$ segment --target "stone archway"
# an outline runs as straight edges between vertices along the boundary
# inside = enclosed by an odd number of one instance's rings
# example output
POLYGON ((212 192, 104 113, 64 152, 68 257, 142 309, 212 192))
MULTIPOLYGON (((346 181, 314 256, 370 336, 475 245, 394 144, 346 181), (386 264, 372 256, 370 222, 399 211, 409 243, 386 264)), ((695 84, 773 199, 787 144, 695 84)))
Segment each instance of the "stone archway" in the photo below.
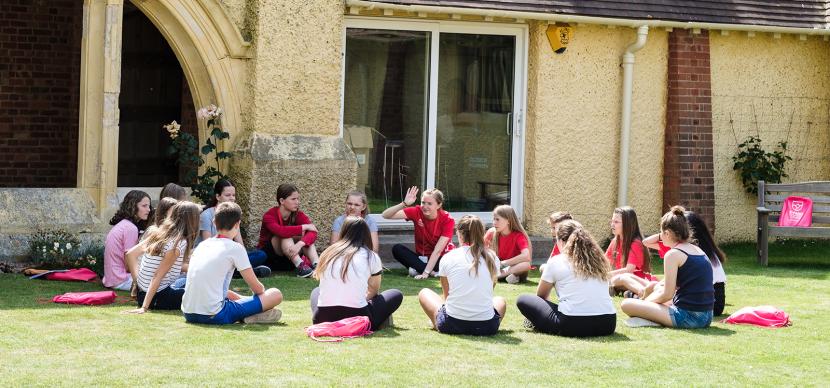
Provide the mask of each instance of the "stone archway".
MULTIPOLYGON (((97 206, 100 215, 111 213, 118 205, 117 192, 118 101, 120 86, 121 36, 123 0, 84 0, 84 30, 82 39, 80 124, 77 186, 89 192, 97 206)), ((129 0, 145 14, 164 36, 180 63, 197 107, 213 103, 223 107, 226 112, 222 122, 234 140, 242 127, 241 113, 242 101, 241 81, 244 77, 245 60, 251 57, 249 43, 244 40, 218 0, 129 0)), ((205 131, 200 122, 200 134, 205 131)))

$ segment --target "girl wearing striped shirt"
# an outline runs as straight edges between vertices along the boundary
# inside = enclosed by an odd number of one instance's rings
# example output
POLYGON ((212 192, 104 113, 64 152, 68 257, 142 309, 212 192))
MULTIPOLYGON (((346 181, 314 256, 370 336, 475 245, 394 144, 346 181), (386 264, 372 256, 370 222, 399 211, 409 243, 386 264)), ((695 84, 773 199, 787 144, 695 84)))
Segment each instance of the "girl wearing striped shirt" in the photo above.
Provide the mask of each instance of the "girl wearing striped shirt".
POLYGON ((180 310, 184 289, 172 286, 174 282, 178 279, 182 271, 186 271, 185 258, 189 257, 199 229, 199 206, 189 201, 182 201, 173 206, 170 216, 158 228, 154 228, 141 243, 145 252, 142 258, 137 277, 139 291, 137 297, 139 308, 127 312, 139 314, 143 313, 150 309, 171 310, 180 310))

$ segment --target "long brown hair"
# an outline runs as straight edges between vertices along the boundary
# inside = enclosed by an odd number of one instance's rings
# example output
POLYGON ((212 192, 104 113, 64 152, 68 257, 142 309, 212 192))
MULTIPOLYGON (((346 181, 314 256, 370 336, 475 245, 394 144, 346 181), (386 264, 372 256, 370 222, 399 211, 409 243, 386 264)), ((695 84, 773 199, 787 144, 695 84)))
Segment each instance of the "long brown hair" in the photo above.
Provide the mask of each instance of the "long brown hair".
POLYGON ((639 228, 638 219, 635 210, 631 207, 625 206, 614 210, 614 215, 620 215, 622 223, 622 241, 619 241, 616 235, 613 241, 613 249, 616 254, 622 254, 623 259, 622 264, 623 269, 627 265, 632 244, 636 244, 640 245, 640 249, 643 254, 643 267, 640 269, 644 272, 650 272, 650 255, 648 250, 642 243, 643 238, 639 228))
POLYGON ((484 260, 491 277, 494 282, 497 280, 497 268, 496 263, 497 259, 494 253, 485 246, 484 239, 485 229, 483 224, 479 217, 472 215, 465 215, 456 223, 456 227, 464 243, 468 244, 470 248, 470 253, 473 259, 470 271, 477 277, 478 273, 479 260, 484 260))
POLYGON ((146 253, 150 255, 157 256, 161 255, 165 245, 171 241, 175 244, 182 240, 186 240, 186 247, 183 257, 187 260, 191 251, 199 229, 199 216, 200 210, 199 206, 192 202, 188 201, 181 201, 172 207, 172 213, 162 223, 160 227, 152 229, 143 243, 146 248, 146 253))
POLYGON ((139 190, 131 190, 126 195, 120 205, 119 208, 110 220, 110 225, 115 225, 121 221, 126 219, 132 222, 141 230, 145 229, 146 225, 146 221, 138 218, 138 205, 145 197, 149 199, 151 198, 146 192, 139 190))
MULTIPOLYGON (((528 250, 532 253, 532 248, 530 238, 522 225, 519 221, 518 217, 514 209, 508 205, 499 205, 493 211, 494 214, 508 221, 508 227, 511 232, 518 231, 523 234, 528 244, 528 250)), ((502 235, 498 231, 494 231, 492 240, 490 246, 497 254, 499 251, 499 241, 502 235)))
POLYGON ((165 185, 162 189, 160 193, 160 200, 167 197, 173 198, 180 201, 183 201, 188 199, 187 193, 185 189, 177 184, 172 182, 165 185))
POLYGON ((154 216, 153 226, 160 227, 164 220, 166 219, 168 211, 179 202, 177 199, 170 197, 163 197, 158 203, 154 216))
POLYGON ((324 271, 336 260, 342 260, 340 277, 345 283, 347 276, 348 270, 354 255, 362 249, 366 249, 367 253, 367 258, 371 259, 374 254, 371 250, 372 244, 371 233, 365 220, 361 217, 349 216, 344 219, 341 229, 341 239, 336 242, 323 251, 320 257, 319 263, 313 274, 314 278, 319 280, 324 271))
POLYGON ((660 228, 661 232, 667 230, 672 232, 679 242, 686 242, 692 238, 692 232, 685 214, 685 210, 682 206, 676 205, 671 208, 669 212, 665 213, 661 219, 660 228))
POLYGON ((578 222, 574 220, 565 220, 557 224, 557 240, 566 242, 562 252, 568 257, 576 277, 582 279, 590 279, 592 278, 607 281, 611 268, 602 251, 591 234, 578 222))
MULTIPOLYGON (((284 183, 279 185, 277 189, 276 195, 278 206, 281 206, 282 202, 280 201, 287 198, 296 192, 299 192, 298 188, 294 185, 289 183, 284 183)), ((287 223, 287 225, 295 225, 296 221, 296 211, 290 213, 287 223)))

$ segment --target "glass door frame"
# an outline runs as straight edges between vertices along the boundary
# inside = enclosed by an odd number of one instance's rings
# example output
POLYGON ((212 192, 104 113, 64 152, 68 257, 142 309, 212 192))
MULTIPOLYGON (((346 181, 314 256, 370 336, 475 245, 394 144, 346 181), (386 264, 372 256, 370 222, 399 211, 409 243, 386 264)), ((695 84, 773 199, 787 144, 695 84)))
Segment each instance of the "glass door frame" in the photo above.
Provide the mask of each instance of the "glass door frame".
MULTIPOLYGON (((430 46, 428 90, 426 115, 427 129, 425 168, 425 183, 421 189, 434 187, 436 179, 436 153, 437 133, 439 44, 441 33, 503 35, 515 37, 514 77, 511 159, 510 205, 515 209, 520 218, 523 218, 524 186, 525 125, 527 90, 528 25, 516 24, 472 22, 365 17, 352 17, 346 16, 342 37, 341 79, 340 136, 343 137, 343 119, 345 100, 346 45, 347 29, 353 28, 412 31, 430 31, 430 46)), ((392 228, 411 224, 401 220, 385 220, 378 213, 384 209, 373 209, 373 216, 380 225, 392 228)), ((455 219, 465 214, 475 214, 488 224, 492 222, 492 212, 450 212, 455 219)))

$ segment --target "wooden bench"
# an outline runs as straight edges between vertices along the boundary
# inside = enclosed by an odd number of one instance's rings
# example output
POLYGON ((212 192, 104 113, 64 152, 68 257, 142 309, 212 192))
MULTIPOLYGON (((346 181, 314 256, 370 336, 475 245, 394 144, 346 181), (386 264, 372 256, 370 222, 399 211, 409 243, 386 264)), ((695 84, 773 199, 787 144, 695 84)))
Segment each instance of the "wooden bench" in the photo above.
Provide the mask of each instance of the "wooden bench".
POLYGON ((830 187, 830 181, 821 181, 786 184, 767 184, 763 181, 758 181, 757 232, 757 258, 759 265, 768 266, 768 240, 770 236, 808 238, 812 237, 821 238, 830 238, 830 187), (779 227, 778 223, 784 200, 791 195, 811 198, 813 202, 812 227, 779 227))

